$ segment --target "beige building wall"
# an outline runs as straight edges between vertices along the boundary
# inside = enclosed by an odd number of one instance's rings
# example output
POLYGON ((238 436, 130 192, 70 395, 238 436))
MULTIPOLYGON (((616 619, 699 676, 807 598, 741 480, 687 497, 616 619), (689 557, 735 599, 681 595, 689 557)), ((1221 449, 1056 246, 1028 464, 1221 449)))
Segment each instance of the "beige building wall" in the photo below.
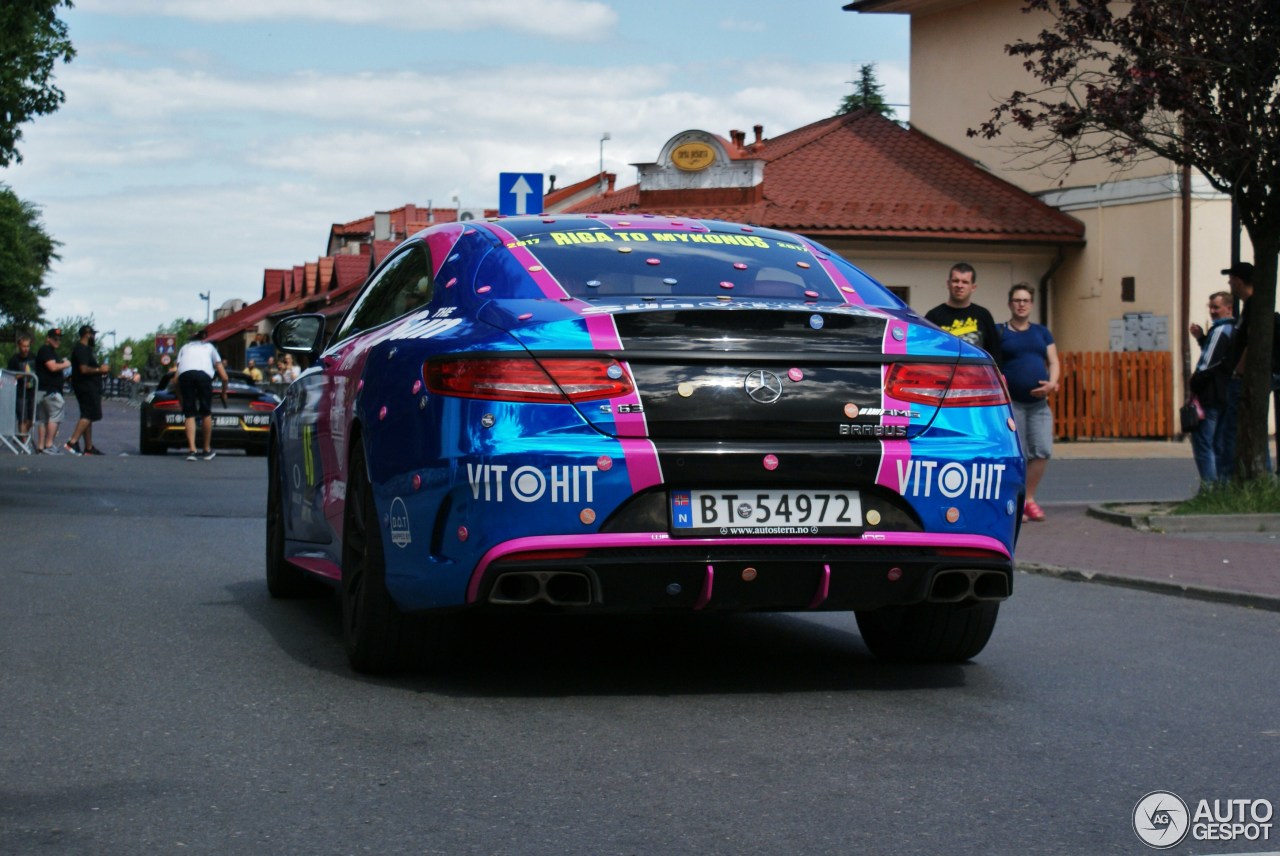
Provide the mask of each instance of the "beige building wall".
POLYGON ((1023 0, 945 0, 941 2, 908 2, 899 4, 905 11, 920 7, 931 11, 913 11, 911 18, 911 122, 914 127, 951 146, 1011 182, 1033 193, 1054 188, 1094 185, 1121 178, 1143 177, 1168 172, 1168 163, 1155 159, 1118 174, 1114 166, 1101 162, 1081 162, 1064 172, 1062 166, 1039 166, 1035 155, 1018 157, 1017 145, 1032 142, 1034 138, 1009 131, 993 140, 970 138, 966 132, 990 118, 992 109, 1014 90, 1033 91, 1038 84, 1023 68, 1023 58, 1007 56, 1005 46, 1024 38, 1029 38, 1049 23, 1050 17, 1042 13, 1027 15, 1022 12, 1023 0))

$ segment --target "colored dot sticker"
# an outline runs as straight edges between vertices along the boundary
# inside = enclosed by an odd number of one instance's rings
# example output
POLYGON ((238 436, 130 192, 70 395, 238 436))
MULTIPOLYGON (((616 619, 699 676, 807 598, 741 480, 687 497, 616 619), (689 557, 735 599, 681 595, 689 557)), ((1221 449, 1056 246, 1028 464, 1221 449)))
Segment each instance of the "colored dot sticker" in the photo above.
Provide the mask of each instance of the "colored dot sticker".
POLYGON ((628 226, 632 225, 630 221, 621 220, 617 222, 619 226, 628 226))
POLYGON ((773 471, 777 469, 779 465, 779 460, 774 454, 769 454, 764 457, 762 462, 765 469, 769 471, 773 471))
POLYGON ((382 406, 379 411, 379 420, 385 420, 388 411, 386 406, 382 406))
POLYGON ((415 491, 421 489, 422 479, 420 474, 415 474, 412 479, 412 486, 415 491))
POLYGON ((729 281, 721 281, 719 284, 720 288, 725 289, 734 289, 734 283, 729 281))
POLYGON ((612 458, 606 455, 602 455, 597 460, 596 464, 599 471, 604 472, 611 470, 613 463, 612 458))
POLYGON ((606 373, 609 378, 615 380, 621 378, 623 374, 622 368, 614 363, 607 368, 606 373))
POLYGON ((844 407, 844 413, 847 418, 852 419, 856 419, 860 412, 860 408, 855 403, 847 403, 844 407))
POLYGON ((691 396, 694 391, 694 387, 692 383, 686 382, 682 382, 677 386, 677 391, 680 396, 686 398, 691 396))
POLYGON ((728 295, 717 295, 717 299, 721 301, 729 301, 733 298, 728 295))
POLYGON ((788 370, 787 374, 789 379, 793 382, 799 382, 803 380, 804 376, 803 370, 797 367, 793 367, 788 370))
POLYGON ((661 264, 661 260, 657 258, 651 258, 646 258, 646 264, 653 266, 659 265, 661 264))
POLYGON ((887 573, 887 579, 891 582, 898 582, 902 577, 903 573, 900 567, 892 567, 887 573))
POLYGON ((627 246, 623 246, 618 248, 618 253, 628 254, 632 252, 634 248, 627 246))
POLYGON ((361 391, 363 388, 364 384, 364 380, 363 378, 358 381, 357 386, 357 392, 361 391))
POLYGON ((533 316, 533 313, 523 313, 518 316, 517 320, 524 321, 530 320, 533 316))
POLYGON ((751 582, 757 579, 758 573, 756 569, 752 567, 747 567, 742 570, 741 577, 744 582, 751 582))
POLYGON ((593 509, 587 508, 580 511, 580 519, 583 524, 589 525, 595 522, 596 518, 596 513, 593 509))
POLYGON ((457 282, 457 278, 453 277, 446 282, 445 287, 448 288, 452 288, 457 282))
POLYGON ((881 515, 879 511, 874 509, 871 509, 866 512, 865 516, 866 522, 870 525, 874 526, 879 524, 881 520, 881 515))
POLYGON ((491 291, 492 286, 487 285, 483 285, 485 286, 481 286, 477 289, 477 293, 481 294, 485 294, 491 291))
POLYGON ((539 265, 532 265, 527 269, 531 272, 541 272, 543 269, 543 267, 539 265))
POLYGON ((949 507, 946 512, 946 520, 950 523, 956 523, 960 517, 960 510, 955 507, 949 507))
POLYGON ((796 264, 797 267, 803 269, 810 269, 811 265, 807 262, 803 261, 798 261, 796 264))
POLYGON ((828 260, 828 256, 824 254, 820 253, 815 253, 815 257, 820 260, 828 260))
POLYGON ((412 389, 413 395, 419 393, 422 387, 422 382, 419 380, 415 380, 412 389))
POLYGON ((733 263, 733 267, 738 270, 744 270, 748 269, 748 264, 741 262, 733 263))
POLYGON ((741 231, 748 233, 750 233, 754 231, 753 227, 747 226, 742 226, 741 231))
POLYGON ((822 329, 825 323, 823 317, 817 314, 810 316, 809 323, 812 328, 816 330, 822 329))
POLYGON ((481 418, 481 426, 487 429, 492 427, 496 422, 496 418, 494 414, 490 413, 486 413, 481 418))
POLYGON ((469 532, 466 526, 459 526, 457 530, 457 537, 459 541, 466 542, 469 537, 469 532))
POLYGON ((554 218, 543 218, 542 221, 545 224, 551 224, 555 222, 556 222, 554 218))
POLYGON ((841 286, 841 291, 848 293, 854 293, 855 289, 853 287, 845 285, 847 286, 841 286))
POLYGON ((1016 432, 1017 428, 1015 420, 1010 416, 1007 420, 1007 425, 1010 430, 1016 432))
POLYGON ((903 328, 895 326, 892 331, 892 336, 895 341, 901 341, 905 339, 906 333, 903 328))
POLYGON ((664 278, 663 281, 664 284, 670 286, 675 286, 678 282, 678 280, 674 278, 664 278))
POLYGON ((819 293, 815 291, 811 290, 806 290, 804 293, 806 297, 810 298, 815 299, 819 297, 819 293))
POLYGON ((597 288, 601 286, 601 281, 597 280, 590 280, 585 284, 590 288, 597 288))

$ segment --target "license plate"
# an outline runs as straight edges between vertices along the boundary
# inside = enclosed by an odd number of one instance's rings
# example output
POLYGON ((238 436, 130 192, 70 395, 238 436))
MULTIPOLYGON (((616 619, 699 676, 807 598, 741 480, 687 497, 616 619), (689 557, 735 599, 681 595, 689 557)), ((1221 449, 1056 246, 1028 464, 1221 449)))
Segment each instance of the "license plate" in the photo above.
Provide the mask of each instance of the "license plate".
POLYGON ((238 427, 240 424, 240 419, 236 416, 213 416, 213 423, 215 427, 238 427))
POLYGON ((831 534, 856 530, 862 526, 860 495, 855 491, 825 490, 767 490, 730 489, 713 491, 697 490, 670 492, 672 530, 677 534, 753 535, 759 534, 800 535, 831 534))

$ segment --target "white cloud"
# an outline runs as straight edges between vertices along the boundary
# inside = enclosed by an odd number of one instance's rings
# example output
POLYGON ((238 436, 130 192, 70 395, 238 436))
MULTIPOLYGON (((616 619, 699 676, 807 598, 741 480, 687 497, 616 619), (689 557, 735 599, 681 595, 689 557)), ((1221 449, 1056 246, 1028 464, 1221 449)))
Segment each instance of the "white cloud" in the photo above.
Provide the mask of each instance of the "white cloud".
POLYGON ((221 23, 277 21, 307 21, 335 23, 350 26, 369 25, 426 31, 471 31, 498 29, 571 40, 602 41, 610 37, 617 24, 618 14, 604 3, 591 0, 383 0, 191 0, 78 0, 77 7, 87 12, 126 16, 158 15, 196 21, 221 23))

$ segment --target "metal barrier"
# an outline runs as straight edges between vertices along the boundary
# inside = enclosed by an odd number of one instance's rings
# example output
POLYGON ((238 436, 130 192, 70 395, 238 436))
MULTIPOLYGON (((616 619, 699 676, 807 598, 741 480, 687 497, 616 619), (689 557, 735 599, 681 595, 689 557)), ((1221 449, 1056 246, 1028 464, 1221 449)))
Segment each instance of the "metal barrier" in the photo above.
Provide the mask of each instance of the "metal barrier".
POLYGON ((14 454, 34 454, 29 431, 34 428, 35 414, 35 393, 37 381, 36 376, 29 372, 16 372, 5 369, 0 371, 0 442, 14 454), (22 422, 29 423, 30 427, 25 435, 18 433, 22 422), (32 395, 25 394, 25 390, 30 390, 32 395))

